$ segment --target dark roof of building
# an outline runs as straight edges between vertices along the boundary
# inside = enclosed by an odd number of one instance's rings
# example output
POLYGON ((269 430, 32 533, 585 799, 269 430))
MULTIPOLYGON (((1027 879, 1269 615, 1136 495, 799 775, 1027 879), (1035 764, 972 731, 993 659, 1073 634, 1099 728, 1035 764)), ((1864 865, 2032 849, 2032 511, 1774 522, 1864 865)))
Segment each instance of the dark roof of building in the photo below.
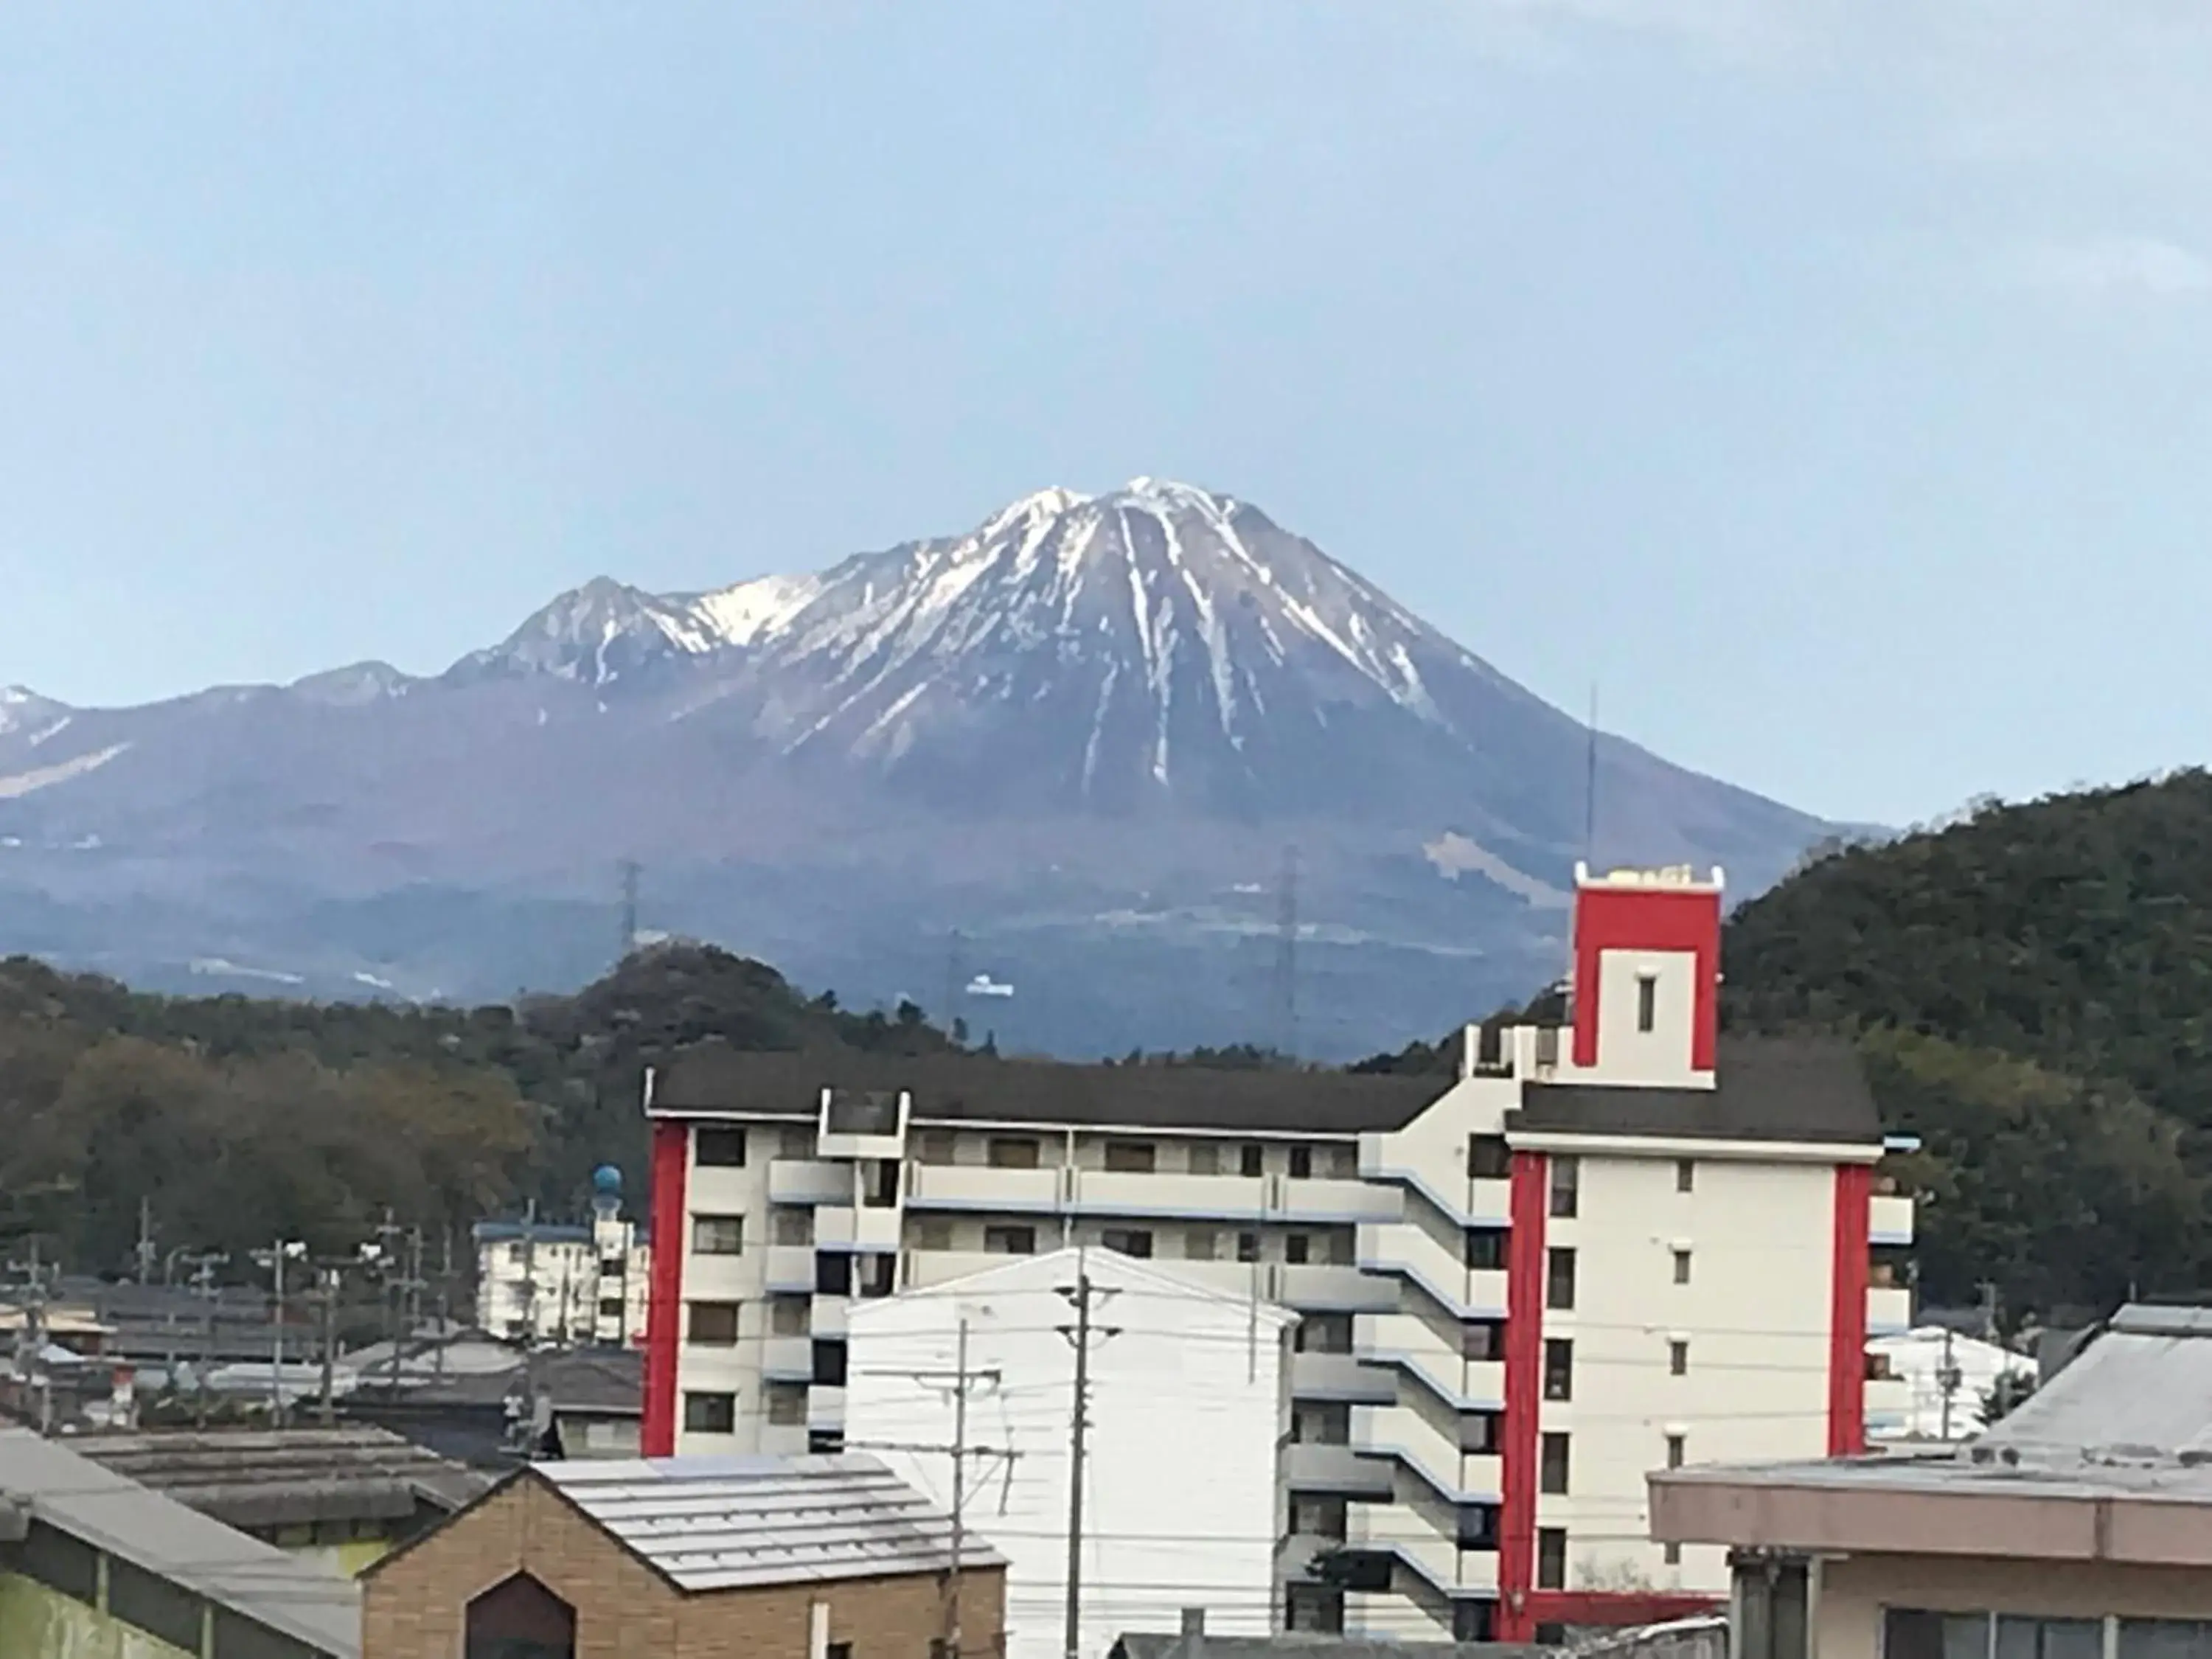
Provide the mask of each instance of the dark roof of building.
MULTIPOLYGON (((596 1347, 539 1353, 533 1360, 535 1391, 557 1413, 637 1415, 641 1411, 643 1356, 635 1350, 596 1347)), ((495 1370, 457 1371, 442 1379, 422 1381, 418 1369, 396 1390, 386 1389, 373 1372, 364 1382, 359 1395, 366 1402, 396 1401, 420 1406, 499 1406, 525 1391, 524 1365, 519 1356, 514 1367, 495 1370)))
POLYGON ((86 1436, 73 1443, 80 1455, 216 1520, 240 1528, 264 1528, 325 1521, 406 1518, 422 1507, 449 1512, 460 1508, 486 1486, 483 1477, 382 1429, 359 1425, 281 1431, 174 1431, 86 1436))
POLYGON ((1453 1079, 1437 1076, 1355 1074, 1332 1071, 1236 1070, 1164 1065, 1079 1065, 965 1056, 896 1057, 847 1050, 750 1053, 713 1042, 685 1053, 655 1077, 652 1109, 657 1113, 732 1112, 814 1116, 822 1088, 911 1094, 913 1121, 1065 1123, 1347 1136, 1402 1127, 1446 1091, 1453 1079))
POLYGON ((532 1240, 543 1243, 589 1243, 594 1236, 592 1228, 586 1224, 563 1223, 536 1223, 512 1220, 484 1220, 473 1224, 472 1237, 478 1243, 532 1240))
POLYGON ((1883 1138, 1880 1117, 1856 1052, 1849 1043, 1826 1038, 1722 1037, 1715 1056, 1715 1082, 1710 1089, 1534 1082, 1523 1091, 1522 1109, 1508 1117, 1508 1128, 1516 1131, 1880 1145, 1883 1138))

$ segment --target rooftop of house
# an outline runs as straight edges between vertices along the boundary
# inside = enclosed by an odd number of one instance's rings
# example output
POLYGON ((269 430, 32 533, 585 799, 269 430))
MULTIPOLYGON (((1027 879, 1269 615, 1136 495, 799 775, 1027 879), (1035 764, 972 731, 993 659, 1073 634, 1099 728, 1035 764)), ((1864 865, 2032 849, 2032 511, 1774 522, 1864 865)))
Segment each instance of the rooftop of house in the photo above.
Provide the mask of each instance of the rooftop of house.
POLYGON ((275 1548, 29 1430, 0 1430, 0 1504, 17 1527, 33 1522, 181 1588, 230 1615, 263 1626, 331 1659, 354 1659, 360 1649, 359 1592, 354 1582, 275 1548))
POLYGON ((447 1512, 461 1508, 489 1484, 484 1477, 383 1430, 363 1425, 286 1431, 181 1430, 87 1436, 73 1443, 89 1460, 234 1527, 264 1528, 325 1521, 406 1518, 423 1508, 447 1512))
POLYGON ((1523 1093, 1521 1110, 1507 1116, 1508 1131, 1692 1137, 1704 1139, 1881 1145, 1884 1131, 1857 1053, 1849 1043, 1824 1038, 1723 1036, 1717 1047, 1713 1084, 1710 1087, 1679 1088, 1533 1081, 1523 1093))
MULTIPOLYGON (((971 1535, 955 1555, 951 1518, 872 1458, 847 1454, 783 1458, 760 1455, 538 1463, 517 1472, 507 1480, 544 1481, 616 1543, 685 1593, 704 1593, 770 1585, 945 1572, 957 1564, 963 1571, 1004 1568, 1005 1559, 971 1535)), ((430 1547, 438 1534, 434 1531, 407 1548, 430 1547)))

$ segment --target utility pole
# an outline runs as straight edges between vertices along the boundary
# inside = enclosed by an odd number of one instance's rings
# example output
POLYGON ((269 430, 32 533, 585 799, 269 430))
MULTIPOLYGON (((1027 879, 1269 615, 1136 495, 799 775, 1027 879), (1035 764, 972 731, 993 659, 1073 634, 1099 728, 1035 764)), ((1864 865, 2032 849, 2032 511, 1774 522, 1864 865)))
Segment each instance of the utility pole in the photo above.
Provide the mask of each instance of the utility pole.
POLYGON ((270 1398, 272 1425, 279 1430, 284 1428, 286 1413, 283 1384, 283 1368, 284 1362, 284 1325, 286 1316, 285 1267, 288 1261, 305 1259, 307 1247, 302 1241, 288 1241, 279 1237, 266 1253, 256 1252, 257 1258, 270 1268, 272 1278, 271 1361, 270 1398))
POLYGON ((326 1429, 335 1426, 334 1370, 336 1327, 335 1313, 341 1277, 337 1267, 326 1266, 321 1273, 321 1350, 320 1413, 322 1425, 326 1429))
POLYGON ((1984 1281, 1979 1285, 1984 1340, 1993 1344, 1997 1343, 2000 1319, 2000 1295, 1995 1282, 1984 1281))
POLYGON ((847 1449, 951 1456, 951 1465, 950 1577, 945 1604, 944 1639, 946 1659, 962 1659, 963 1631, 961 1606, 961 1580, 965 1544, 964 1506, 969 1494, 966 1470, 970 1460, 1000 1459, 1010 1468, 1020 1454, 1010 1447, 970 1446, 967 1439, 968 1407, 970 1388, 978 1382, 998 1385, 1002 1375, 996 1368, 979 1371, 971 1369, 969 1361, 969 1322, 964 1314, 958 1319, 954 1370, 948 1371, 928 1370, 883 1372, 932 1386, 949 1386, 954 1410, 954 1435, 951 1445, 891 1442, 848 1441, 847 1449))
POLYGON ((11 1271, 23 1275, 27 1286, 22 1304, 22 1320, 18 1328, 15 1369, 17 1378, 29 1388, 37 1399, 39 1433, 51 1434, 52 1425, 52 1389, 45 1360, 47 1265, 42 1260, 39 1239, 35 1234, 29 1238, 27 1261, 9 1264, 11 1271))
POLYGON ((1947 1327, 1944 1330, 1942 1355, 1938 1377, 1942 1400, 1940 1436, 1946 1443, 1950 1439, 1954 1398, 1961 1383, 1961 1372, 1954 1362, 1954 1332, 1947 1327))
POLYGON ((138 1238, 135 1251, 137 1265, 137 1280, 142 1286, 150 1285, 155 1261, 158 1255, 149 1197, 142 1197, 139 1206, 139 1224, 138 1238))
POLYGON ((195 1425, 204 1429, 207 1422, 209 1395, 208 1375, 212 1364, 216 1319, 217 1299, 214 1277, 216 1268, 228 1263, 228 1255, 216 1252, 200 1252, 183 1258, 193 1269, 191 1281, 203 1303, 200 1347, 195 1394, 195 1425))
POLYGON ((1097 1326, 1093 1320, 1094 1310, 1115 1293, 1111 1288, 1095 1286, 1085 1267, 1079 1266, 1076 1285, 1060 1287, 1060 1293, 1074 1307, 1075 1323, 1056 1328, 1072 1344, 1074 1354, 1074 1374, 1072 1395, 1067 1553, 1064 1632, 1064 1659, 1080 1659, 1081 1559, 1090 1397, 1089 1358, 1093 1337, 1103 1342, 1119 1334, 1118 1328, 1097 1326))

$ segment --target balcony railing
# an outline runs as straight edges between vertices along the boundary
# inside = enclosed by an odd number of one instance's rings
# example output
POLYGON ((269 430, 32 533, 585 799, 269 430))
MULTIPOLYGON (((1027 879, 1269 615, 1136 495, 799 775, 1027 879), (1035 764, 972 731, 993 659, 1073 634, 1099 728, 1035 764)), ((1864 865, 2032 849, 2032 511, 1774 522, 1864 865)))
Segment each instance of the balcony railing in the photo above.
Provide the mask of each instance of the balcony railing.
POLYGON ((817 1272, 814 1249, 811 1246, 771 1245, 767 1248, 764 1271, 766 1289, 771 1291, 811 1293, 815 1290, 817 1272))
POLYGON ((1358 1255, 1363 1271, 1407 1279, 1455 1318, 1464 1320, 1503 1317, 1507 1311, 1506 1275, 1502 1270, 1468 1268, 1463 1260, 1419 1227, 1406 1222, 1363 1225, 1358 1229, 1358 1255))
POLYGON ((1911 1322, 1911 1293, 1910 1289, 1871 1285, 1867 1293, 1867 1326, 1869 1335, 1893 1334, 1910 1330, 1911 1322))
POLYGON ((1877 1194, 1869 1200, 1869 1241, 1875 1245, 1901 1246, 1912 1244, 1915 1236, 1914 1200, 1902 1195, 1877 1194))
POLYGON ((1312 1492, 1334 1492, 1386 1499, 1392 1491, 1389 1465, 1361 1458, 1351 1445, 1293 1442, 1281 1449, 1281 1465, 1285 1483, 1295 1491, 1312 1492))
POLYGON ((895 1252, 900 1247, 902 1229, 900 1211, 891 1208, 825 1206, 816 1210, 816 1247, 842 1251, 895 1252))
POLYGON ((1366 1366, 1351 1353, 1297 1352, 1291 1355, 1290 1364, 1291 1392, 1298 1397, 1378 1403, 1395 1400, 1395 1377, 1389 1370, 1366 1366))
POLYGON ((855 1169, 852 1164, 815 1160, 776 1158, 769 1165, 769 1196, 772 1204, 801 1206, 831 1204, 852 1205, 855 1196, 855 1169))

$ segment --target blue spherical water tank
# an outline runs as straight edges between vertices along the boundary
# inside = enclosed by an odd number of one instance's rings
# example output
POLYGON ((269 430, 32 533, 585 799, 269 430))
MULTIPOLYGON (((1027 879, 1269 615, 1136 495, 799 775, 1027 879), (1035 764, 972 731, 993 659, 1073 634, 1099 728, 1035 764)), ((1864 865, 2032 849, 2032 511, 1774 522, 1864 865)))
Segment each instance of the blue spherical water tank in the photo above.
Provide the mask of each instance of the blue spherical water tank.
POLYGON ((592 1180, 594 1189, 598 1194, 612 1196, 620 1194, 623 1183, 622 1171, 612 1164, 603 1164, 593 1171, 592 1180))

